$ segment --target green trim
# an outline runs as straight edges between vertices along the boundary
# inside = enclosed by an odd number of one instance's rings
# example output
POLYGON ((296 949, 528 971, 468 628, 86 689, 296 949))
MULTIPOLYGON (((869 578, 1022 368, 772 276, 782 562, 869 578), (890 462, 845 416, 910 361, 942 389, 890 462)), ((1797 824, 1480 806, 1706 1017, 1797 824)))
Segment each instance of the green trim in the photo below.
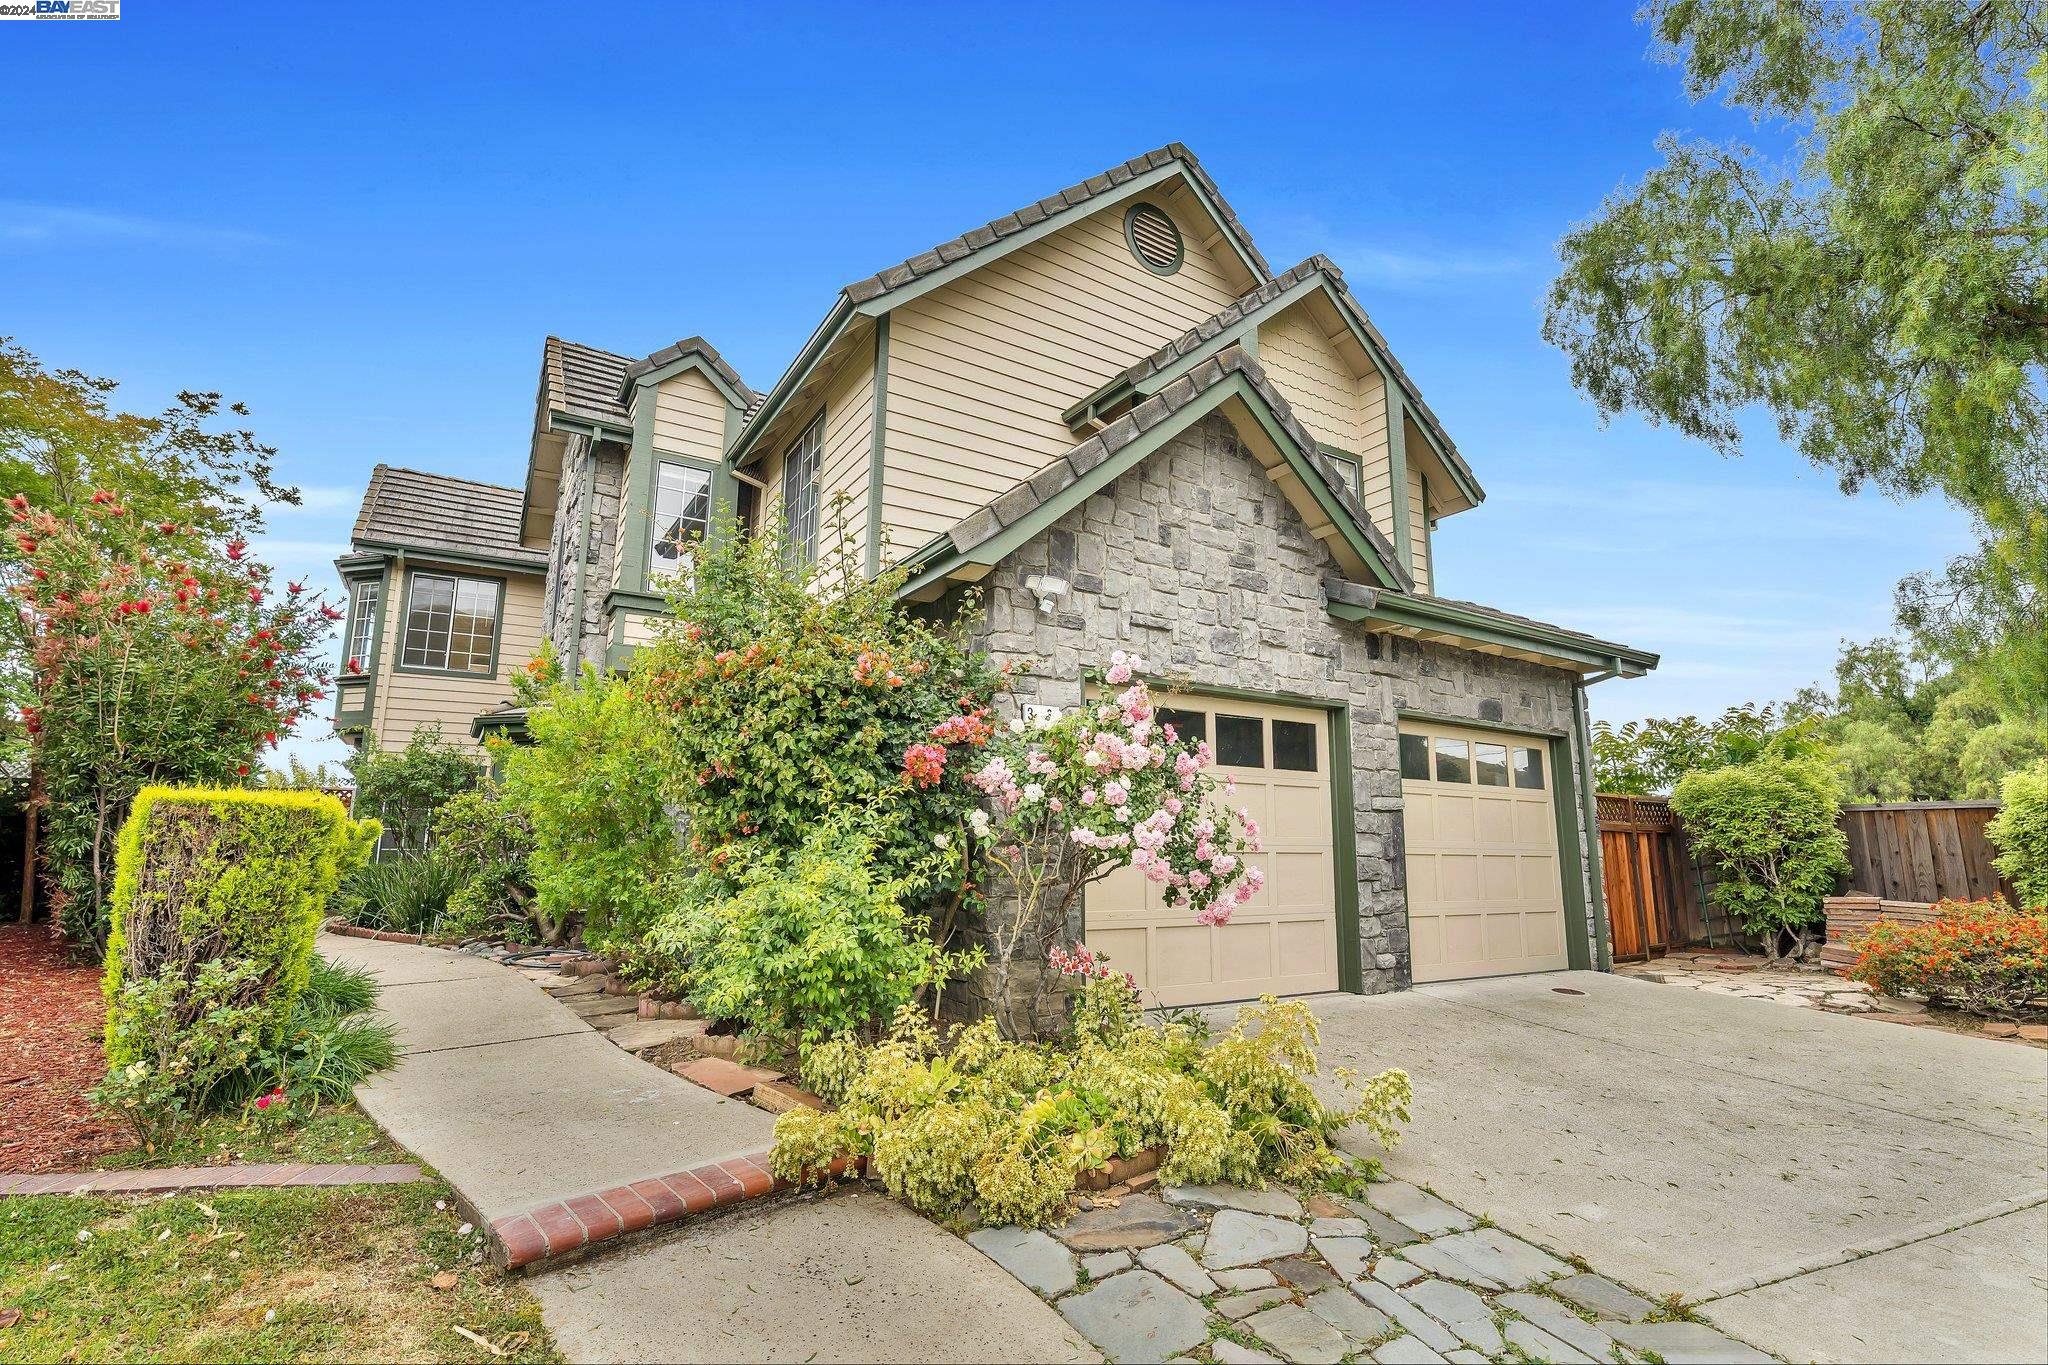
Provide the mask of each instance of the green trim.
POLYGON ((634 388, 652 388, 674 376, 693 369, 703 374, 725 401, 728 407, 744 410, 748 400, 736 390, 697 352, 691 352, 665 364, 635 376, 631 382, 634 388))
POLYGON ((810 337, 789 368, 769 392, 762 404, 726 452, 726 460, 734 468, 743 467, 755 451, 762 434, 778 420, 784 407, 855 314, 853 304, 842 292, 827 315, 810 337))
POLYGON ((648 556, 656 456, 653 443, 653 430, 657 406, 652 391, 636 393, 633 410, 634 426, 623 483, 615 556, 617 567, 613 583, 639 592, 648 590, 648 556))
POLYGON ((1623 676, 1639 676, 1658 666, 1659 655, 1538 623, 1516 623, 1477 613, 1434 597, 1383 593, 1371 607, 1332 601, 1327 608, 1331 615, 1343 619, 1452 635, 1464 640, 1545 654, 1581 671, 1612 670, 1623 676))
POLYGON ((1435 519, 1431 510, 1431 495, 1426 478, 1422 488, 1423 514, 1423 571, 1428 583, 1428 591, 1434 595, 1438 590, 1434 568, 1433 545, 1435 519))
POLYGON ((530 575, 544 576, 548 566, 501 556, 394 542, 358 541, 357 544, 388 551, 405 558, 530 575))
POLYGON ((1423 725, 1436 725, 1492 731, 1535 739, 1550 740, 1569 737, 1569 730, 1558 728, 1508 725, 1471 717, 1398 706, 1396 713, 1398 721, 1410 721, 1423 725))
POLYGON ((1186 261, 1186 248, 1185 237, 1178 223, 1167 210, 1146 200, 1129 205, 1123 215, 1123 234, 1133 257, 1143 268, 1158 276, 1168 277, 1178 273, 1186 261), (1173 233, 1176 249, 1172 260, 1167 266, 1158 266, 1147 260, 1136 238, 1134 224, 1135 216, 1147 209, 1165 218, 1173 233))
POLYGON ((1584 780, 1581 784, 1581 809, 1588 850, 1588 885, 1593 907, 1596 938, 1595 970, 1612 971, 1611 928, 1604 892, 1604 856, 1599 842, 1596 791, 1597 782, 1592 766, 1589 714, 1585 700, 1586 684, 1581 680, 1574 688, 1574 711, 1573 742, 1578 751, 1584 780))
POLYGON ((1308 459, 1244 375, 1238 371, 1217 382, 1200 397, 1118 449, 1071 484, 997 533, 966 551, 940 549, 933 563, 911 575, 897 595, 910 597, 939 582, 964 563, 995 565, 1036 537, 1060 517, 1233 397, 1241 400, 1285 458, 1296 477, 1343 536, 1346 543, 1384 587, 1399 590, 1404 585, 1376 551, 1325 480, 1319 464, 1308 459))
POLYGON ((608 592, 604 600, 604 609, 608 617, 621 609, 666 615, 668 611, 668 599, 660 594, 636 592, 624 589, 614 589, 608 592))
POLYGON ((1576 767, 1571 754, 1572 741, 1564 736, 1552 736, 1547 746, 1552 773, 1553 803, 1559 849, 1560 876, 1565 910, 1568 965, 1575 970, 1590 970, 1597 957, 1587 935, 1587 912, 1588 856, 1581 841, 1582 808, 1577 795, 1576 767), (1565 875, 1565 850, 1572 850, 1571 875, 1565 875))
POLYGON ((1333 858, 1336 864, 1337 921, 1339 990, 1359 994, 1363 989, 1363 948, 1359 926, 1359 880, 1356 850, 1356 798, 1351 758, 1350 709, 1345 703, 1329 706, 1329 756, 1333 793, 1333 858))
POLYGON ((524 710, 511 715, 491 712, 480 713, 472 720, 470 730, 473 738, 482 739, 486 737, 486 732, 495 732, 515 743, 528 743, 528 729, 524 710))
POLYGON ((870 460, 866 516, 866 567, 871 578, 879 574, 882 561, 882 530, 884 497, 887 402, 887 374, 889 351, 890 317, 885 314, 876 319, 873 370, 873 403, 870 460))
POLYGON ((1406 400, 1396 385, 1388 384, 1387 420, 1388 446, 1391 488, 1392 532, 1391 539, 1404 566, 1412 562, 1412 541, 1410 535, 1407 484, 1408 471, 1406 447, 1406 400))
POLYGON ((468 678, 486 682, 495 680, 498 674, 505 625, 504 614, 507 580, 503 576, 483 574, 448 574, 433 566, 415 567, 407 565, 404 576, 405 604, 397 624, 399 631, 393 654, 393 671, 411 674, 468 678), (404 663, 406 623, 410 614, 411 599, 416 579, 423 574, 438 577, 463 578, 494 582, 497 592, 489 667, 482 671, 410 665, 404 663))
POLYGON ((549 429, 588 436, 593 442, 604 441, 619 443, 631 438, 632 430, 631 426, 551 408, 548 413, 549 429))
POLYGON ((1351 492, 1363 502, 1363 477, 1364 461, 1362 457, 1342 448, 1319 440, 1317 444, 1321 453, 1349 469, 1354 477, 1351 492))
POLYGON ((574 561, 575 580, 573 585, 571 626, 574 636, 574 658, 568 669, 568 677, 580 677, 583 660, 584 609, 589 571, 588 555, 593 513, 596 442, 587 440, 582 447, 583 467, 580 475, 579 522, 574 561))
MULTIPOLYGON (((354 625, 355 586, 375 582, 378 586, 377 604, 371 622, 371 634, 367 657, 361 661, 366 665, 361 674, 338 677, 335 684, 334 723, 337 731, 352 728, 368 732, 373 728, 383 632, 390 596, 391 561, 385 560, 374 574, 358 572, 344 577, 344 585, 350 592, 350 614, 344 628, 354 625), (341 705, 342 683, 352 684, 359 679, 366 690, 361 708, 344 712, 341 705)), ((349 640, 344 637, 343 668, 350 656, 346 653, 349 640)))

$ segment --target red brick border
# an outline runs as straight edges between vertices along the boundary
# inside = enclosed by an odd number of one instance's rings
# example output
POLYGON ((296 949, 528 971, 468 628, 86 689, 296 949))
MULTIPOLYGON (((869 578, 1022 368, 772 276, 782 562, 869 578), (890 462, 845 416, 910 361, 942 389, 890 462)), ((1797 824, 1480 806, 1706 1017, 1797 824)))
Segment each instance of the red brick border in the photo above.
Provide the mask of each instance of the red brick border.
POLYGON ((318 1165, 278 1163, 210 1167, 52 1174, 0 1173, 0 1197, 43 1195, 157 1194, 191 1190, 296 1187, 408 1183, 423 1178, 419 1167, 412 1164, 351 1165, 318 1165))
POLYGON ((325 932, 339 936, 363 938, 381 941, 420 945, 427 942, 422 934, 379 930, 345 923, 323 927, 325 932))
MULTIPOLYGON (((647 1228, 669 1224, 709 1210, 795 1188, 794 1183, 776 1178, 769 1166, 769 1153, 760 1152, 663 1176, 652 1177, 559 1201, 495 1220, 488 1227, 495 1261, 505 1270, 515 1270, 545 1260, 569 1255, 647 1228)), ((864 1160, 841 1158, 830 1163, 831 1175, 860 1174, 864 1160)))

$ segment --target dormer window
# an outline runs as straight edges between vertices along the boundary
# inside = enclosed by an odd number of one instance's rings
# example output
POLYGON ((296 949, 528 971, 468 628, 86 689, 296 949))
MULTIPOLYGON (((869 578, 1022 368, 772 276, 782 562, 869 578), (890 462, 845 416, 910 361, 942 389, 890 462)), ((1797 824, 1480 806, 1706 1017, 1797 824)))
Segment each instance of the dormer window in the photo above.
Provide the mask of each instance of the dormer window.
POLYGON ((806 563, 815 561, 817 554, 820 473, 824 416, 821 412, 787 452, 782 475, 782 513, 791 554, 806 563))
POLYGON ((687 570, 693 559, 695 545, 703 540, 708 532, 711 479, 709 472, 697 466, 663 461, 657 468, 651 550, 648 573, 650 581, 657 581, 687 570))

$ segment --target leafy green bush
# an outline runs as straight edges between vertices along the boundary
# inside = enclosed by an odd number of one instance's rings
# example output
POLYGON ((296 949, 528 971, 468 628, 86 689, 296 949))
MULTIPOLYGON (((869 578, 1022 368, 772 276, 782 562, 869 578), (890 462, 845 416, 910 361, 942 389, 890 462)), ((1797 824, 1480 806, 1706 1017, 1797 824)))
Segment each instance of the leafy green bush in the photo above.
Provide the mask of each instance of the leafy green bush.
POLYGON ((370 862, 355 870, 337 894, 337 910, 352 922, 369 928, 408 933, 438 933, 453 897, 466 881, 463 868, 436 855, 412 855, 370 862))
POLYGON ((404 750, 386 752, 367 745, 347 761, 356 785, 355 813, 380 820, 385 830, 381 851, 387 853, 416 853, 428 849, 436 813, 450 800, 483 781, 485 766, 472 752, 444 740, 436 724, 415 729, 404 750))
POLYGON ((1687 774, 1677 784, 1671 803, 1693 845, 1718 869, 1719 879, 1710 893, 1715 901, 1740 919, 1747 932, 1761 939, 1769 956, 1778 957, 1781 934, 1793 934, 1797 953, 1803 954, 1812 928, 1823 920, 1822 901, 1849 870, 1844 833, 1837 827, 1840 805, 1838 781, 1822 759, 1769 759, 1687 774))
POLYGON ((277 1025, 271 1007, 261 996, 266 976, 261 961, 200 961, 189 975, 172 972, 129 979, 114 987, 112 1017, 105 1043, 111 1066, 106 1079, 93 1091, 93 1099, 128 1122, 145 1148, 154 1148, 212 1103, 222 1086, 255 1067, 277 1025))
POLYGON ((105 1045, 111 1067, 118 1071, 151 1047, 148 1027, 128 1015, 125 984, 164 977, 166 999, 151 1002, 168 1010, 174 1023, 213 1008, 250 1006, 262 1011, 262 1042, 276 1044, 311 973, 314 938, 340 877, 363 860, 380 832, 376 821, 352 821, 336 798, 312 792, 145 788, 137 797, 119 838, 105 989, 111 1007, 105 1045), (177 996, 206 963, 222 963, 238 972, 234 991, 226 999, 177 1004, 177 996))
POLYGON ((581 917, 588 945, 624 964, 644 955, 640 938, 671 899, 685 869, 684 850, 669 803, 665 728, 651 704, 629 682, 586 669, 578 683, 521 684, 529 709, 529 744, 503 747, 505 794, 530 823, 534 840, 526 863, 532 876, 535 912, 558 926, 581 917))
POLYGON ((1084 1024, 1069 1046, 1005 1042, 989 1019, 951 1030, 943 1040, 922 1016, 905 1010, 890 1038, 870 1048, 844 1034, 805 1051, 804 1082, 837 1109, 790 1111, 777 1120, 772 1161, 779 1177, 816 1180, 840 1156, 866 1156, 871 1174, 920 1211, 945 1212, 973 1203, 989 1221, 1043 1225, 1067 1208, 1077 1177, 1117 1156, 1164 1144, 1163 1179, 1191 1183, 1311 1179, 1340 1165, 1329 1139, 1344 1126, 1361 1123, 1388 1147, 1396 1143, 1412 1094, 1406 1073, 1388 1070, 1358 1086, 1349 1072, 1334 1073, 1349 1094, 1344 1108, 1327 1105, 1315 1093, 1317 1023, 1306 1003, 1265 1000, 1242 1008, 1230 1033, 1210 1044, 1186 1022, 1155 1028, 1139 1024, 1136 993, 1125 978, 1112 974, 1085 980, 1077 987, 1084 1024))
POLYGON ((537 903, 529 861, 535 837, 530 819, 498 783, 487 781, 451 799, 437 814, 434 829, 435 858, 461 871, 462 883, 448 899, 446 928, 449 932, 555 945, 565 941, 576 922, 573 916, 552 916, 537 903))
POLYGON ((655 960, 679 959, 691 998, 711 1018, 741 1020, 752 1033, 817 1039, 889 1019, 924 987, 977 965, 978 960, 942 953, 929 936, 927 920, 904 909, 927 884, 921 875, 884 878, 875 860, 878 819, 840 810, 821 821, 793 854, 765 848, 730 863, 723 873, 701 873, 678 909, 662 916, 648 936, 655 960))
POLYGON ((1987 835, 1999 851, 1993 865, 2014 884, 2024 904, 2031 906, 2048 905, 2048 762, 2007 775, 2000 787, 2002 809, 1986 828, 1987 835))
POLYGON ((1889 995, 1913 994, 1972 1013, 2007 1018, 2028 1018, 2042 1011, 2038 1002, 2048 999, 2048 909, 2017 912, 2002 901, 1940 902, 1936 920, 1913 925, 1880 920, 1859 943, 1860 955, 1849 975, 1889 995))

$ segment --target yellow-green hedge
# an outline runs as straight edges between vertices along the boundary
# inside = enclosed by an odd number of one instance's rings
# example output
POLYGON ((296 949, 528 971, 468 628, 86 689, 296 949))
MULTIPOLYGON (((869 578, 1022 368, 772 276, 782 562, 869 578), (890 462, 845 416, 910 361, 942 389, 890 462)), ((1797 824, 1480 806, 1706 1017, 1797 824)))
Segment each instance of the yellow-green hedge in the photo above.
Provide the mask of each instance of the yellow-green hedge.
POLYGON ((110 1004, 107 1044, 109 1065, 122 1066, 121 989, 124 980, 174 973, 188 976, 205 960, 262 964, 244 1003, 266 1005, 279 1031, 305 985, 318 928, 340 879, 366 860, 381 830, 376 820, 353 821, 337 798, 319 792, 151 787, 138 794, 119 838, 104 989, 110 1004))

